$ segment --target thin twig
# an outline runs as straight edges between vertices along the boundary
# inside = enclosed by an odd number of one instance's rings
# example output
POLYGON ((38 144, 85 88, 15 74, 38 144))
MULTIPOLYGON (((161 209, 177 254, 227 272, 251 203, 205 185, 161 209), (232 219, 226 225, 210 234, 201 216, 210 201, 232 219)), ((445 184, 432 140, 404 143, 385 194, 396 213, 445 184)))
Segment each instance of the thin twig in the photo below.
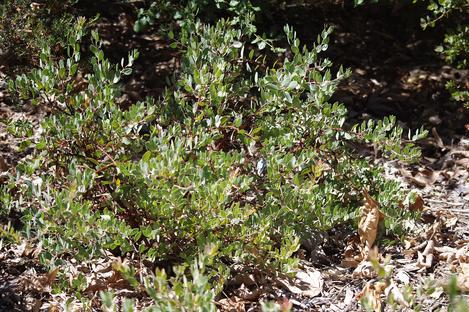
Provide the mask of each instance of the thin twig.
POLYGON ((469 215, 469 209, 444 209, 454 213, 468 213, 469 215))
POLYGON ((424 200, 426 201, 436 203, 446 204, 448 205, 459 206, 463 206, 466 204, 462 203, 458 203, 445 201, 440 200, 426 199, 424 200))

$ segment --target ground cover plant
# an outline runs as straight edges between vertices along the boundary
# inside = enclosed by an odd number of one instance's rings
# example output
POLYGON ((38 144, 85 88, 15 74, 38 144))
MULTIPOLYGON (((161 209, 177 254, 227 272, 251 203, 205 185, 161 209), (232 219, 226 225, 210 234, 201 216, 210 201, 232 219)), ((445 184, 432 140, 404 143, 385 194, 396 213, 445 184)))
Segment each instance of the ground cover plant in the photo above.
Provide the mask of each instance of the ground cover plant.
MULTIPOLYGON (((295 288, 287 283, 295 278, 311 286, 310 278, 305 278, 304 251, 312 236, 339 228, 358 229, 358 235, 344 258, 350 267, 374 264, 382 279, 388 281, 390 275, 376 263, 375 241, 395 241, 417 228, 422 208, 421 197, 404 189, 400 182, 386 177, 384 167, 372 161, 376 157, 412 163, 422 157, 416 142, 427 135, 426 129, 404 130, 392 116, 379 120, 368 118, 358 123, 348 123, 346 105, 331 99, 340 84, 351 75, 351 70, 334 64, 322 54, 328 49, 333 28, 325 26, 311 45, 302 44, 293 27, 284 25, 283 34, 271 37, 258 31, 256 16, 261 9, 244 1, 183 1, 175 3, 161 1, 138 13, 133 29, 138 32, 152 32, 150 25, 164 32, 168 44, 178 52, 178 69, 166 79, 166 88, 159 98, 147 98, 135 103, 123 103, 123 89, 141 55, 138 50, 123 51, 122 59, 115 64, 106 57, 105 42, 84 16, 67 19, 66 39, 56 39, 62 52, 53 51, 48 40, 41 44, 37 67, 8 80, 8 91, 18 103, 44 108, 48 112, 36 132, 28 121, 11 122, 9 133, 23 138, 22 148, 32 151, 2 178, 0 216, 6 220, 21 214, 20 225, 6 224, 2 230, 2 244, 14 246, 24 240, 46 271, 36 288, 49 287, 54 295, 67 294, 67 299, 43 307, 82 310, 133 311, 145 308, 149 311, 214 311, 220 307, 220 298, 247 275, 261 276, 265 283, 280 283, 293 292, 295 288), (111 292, 117 289, 132 289, 135 298, 117 295, 111 292), (86 275, 90 271, 112 274, 99 281, 86 275), (109 267, 97 269, 102 259, 113 259, 109 267)), ((265 310, 288 310, 289 306, 266 302, 261 307, 265 310)), ((363 294, 363 307, 377 310, 377 304, 365 301, 371 286, 363 294)), ((255 288, 255 284, 244 281, 238 284, 255 288)))

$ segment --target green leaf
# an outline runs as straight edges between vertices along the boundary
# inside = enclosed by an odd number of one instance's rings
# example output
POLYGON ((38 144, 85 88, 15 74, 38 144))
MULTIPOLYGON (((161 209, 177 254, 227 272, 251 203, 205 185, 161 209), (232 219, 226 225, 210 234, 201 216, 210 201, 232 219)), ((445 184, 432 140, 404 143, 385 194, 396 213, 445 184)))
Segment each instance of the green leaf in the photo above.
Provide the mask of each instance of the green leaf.
POLYGON ((122 75, 128 76, 129 75, 132 73, 132 68, 128 67, 124 68, 121 71, 122 75))

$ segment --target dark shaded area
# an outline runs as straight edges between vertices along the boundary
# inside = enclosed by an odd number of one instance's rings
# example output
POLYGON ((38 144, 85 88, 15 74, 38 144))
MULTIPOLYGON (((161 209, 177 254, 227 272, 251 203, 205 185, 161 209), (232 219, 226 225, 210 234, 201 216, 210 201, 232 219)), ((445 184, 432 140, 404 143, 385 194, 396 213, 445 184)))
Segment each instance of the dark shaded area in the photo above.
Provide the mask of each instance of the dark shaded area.
MULTIPOLYGON (((448 66, 433 49, 443 40, 445 24, 439 24, 436 28, 423 30, 420 25, 420 18, 428 13, 423 3, 374 4, 353 8, 351 1, 337 3, 331 2, 312 2, 303 5, 291 4, 276 7, 265 2, 258 4, 263 8, 258 16, 258 30, 282 39, 284 24, 293 25, 303 43, 311 45, 326 24, 335 28, 328 50, 324 55, 332 60, 336 69, 341 65, 352 69, 353 75, 340 86, 332 100, 347 104, 351 124, 369 118, 381 118, 388 115, 396 115, 405 129, 415 129, 423 126, 428 129, 435 128, 445 144, 457 143, 460 136, 466 133, 465 125, 469 119, 468 111, 463 108, 461 104, 452 102, 444 84, 452 79, 469 86, 469 72, 448 66)), ((178 53, 169 47, 168 39, 155 34, 154 29, 137 35, 132 28, 136 18, 136 7, 116 1, 102 1, 98 2, 80 1, 81 12, 90 17, 100 12, 99 30, 106 43, 106 54, 116 63, 132 49, 138 49, 141 55, 134 67, 134 74, 124 80, 125 102, 131 103, 149 96, 159 97, 167 84, 166 79, 178 70, 178 53)))
POLYGON ((4 252, 0 256, 0 312, 23 312, 32 310, 28 307, 34 306, 35 301, 41 299, 43 296, 37 287, 35 287, 35 283, 37 283, 37 278, 33 277, 36 273, 45 273, 44 268, 38 265, 35 260, 24 255, 18 259, 18 255, 11 252, 9 253, 4 252))

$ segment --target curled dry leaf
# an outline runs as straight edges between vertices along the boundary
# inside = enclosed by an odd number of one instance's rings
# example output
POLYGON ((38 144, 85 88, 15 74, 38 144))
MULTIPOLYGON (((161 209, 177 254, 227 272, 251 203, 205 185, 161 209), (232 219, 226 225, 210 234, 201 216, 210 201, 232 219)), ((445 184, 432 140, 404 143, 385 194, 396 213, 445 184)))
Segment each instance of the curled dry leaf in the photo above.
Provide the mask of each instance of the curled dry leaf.
POLYGON ((453 264, 464 263, 469 263, 469 245, 467 244, 458 249, 446 246, 440 247, 435 247, 435 252, 436 250, 439 254, 439 258, 440 260, 444 260, 449 263, 453 264))
POLYGON ((355 278, 366 278, 368 279, 376 277, 377 275, 376 271, 370 261, 362 261, 355 269, 352 276, 355 278))
POLYGON ((366 300, 371 308, 376 312, 380 312, 381 310, 381 295, 387 287, 387 283, 381 281, 380 282, 374 283, 367 283, 361 292, 357 295, 356 299, 358 300, 362 300, 362 299, 366 300))
POLYGON ((354 235, 347 240, 347 245, 344 251, 344 258, 341 262, 341 266, 343 267, 350 268, 356 268, 362 260, 362 256, 359 251, 360 251, 360 245, 359 247, 360 240, 358 236, 359 235, 354 235))
POLYGON ((434 171, 428 168, 421 168, 414 176, 409 170, 405 169, 400 169, 400 174, 404 177, 410 182, 415 185, 422 188, 433 185, 436 181, 440 175, 440 171, 434 171))
POLYGON ((358 226, 358 231, 360 238, 360 240, 364 248, 362 251, 363 259, 367 260, 369 257, 370 250, 376 239, 378 229, 379 221, 384 219, 384 216, 379 209, 379 205, 369 194, 366 190, 364 192, 365 202, 364 206, 361 211, 361 217, 358 226))
POLYGON ((418 251, 417 267, 422 271, 432 267, 433 262, 434 242, 433 240, 429 240, 423 252, 418 251))

